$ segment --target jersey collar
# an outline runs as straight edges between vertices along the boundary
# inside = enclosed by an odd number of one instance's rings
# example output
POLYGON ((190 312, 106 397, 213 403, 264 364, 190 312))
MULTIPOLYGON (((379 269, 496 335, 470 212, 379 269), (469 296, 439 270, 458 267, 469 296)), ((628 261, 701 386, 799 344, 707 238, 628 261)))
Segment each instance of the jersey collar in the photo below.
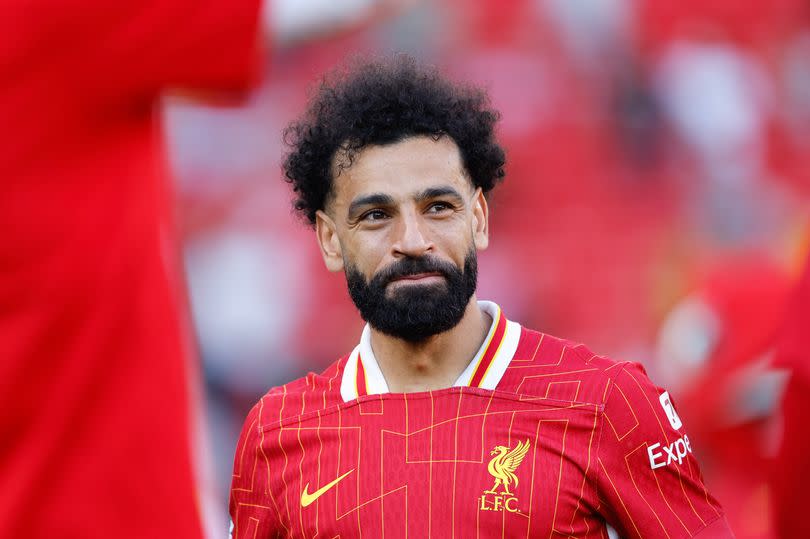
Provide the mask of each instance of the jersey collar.
MULTIPOLYGON (((508 321, 497 304, 487 301, 479 301, 477 305, 493 319, 486 338, 475 355, 453 385, 483 388, 493 390, 497 386, 516 351, 520 336, 521 328, 519 324, 508 321)), ((344 369, 341 385, 341 395, 344 401, 349 401, 363 395, 389 393, 388 387, 372 349, 371 344, 371 331, 368 323, 363 330, 359 344, 350 355, 344 369)))

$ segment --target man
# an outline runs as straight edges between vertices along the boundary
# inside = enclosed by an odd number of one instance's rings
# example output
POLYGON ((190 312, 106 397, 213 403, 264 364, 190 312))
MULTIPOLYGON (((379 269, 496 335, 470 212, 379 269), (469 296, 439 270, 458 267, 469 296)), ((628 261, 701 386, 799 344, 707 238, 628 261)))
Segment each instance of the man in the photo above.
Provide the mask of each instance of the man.
POLYGON ((691 445, 668 394, 652 385, 641 367, 596 356, 585 347, 525 328, 507 319, 495 303, 476 300, 477 253, 489 243, 487 193, 503 178, 504 153, 493 137, 497 117, 481 91, 453 85, 405 56, 391 61, 361 65, 322 84, 304 117, 285 132, 292 149, 284 166, 297 196, 296 208, 313 225, 327 269, 346 274, 349 292, 367 325, 356 348, 326 370, 269 391, 249 413, 237 448, 230 504, 234 537, 607 537, 612 527, 623 537, 732 537, 721 509, 703 485, 691 445))
POLYGON ((202 535, 195 487, 189 389, 188 332, 184 330, 183 294, 171 216, 171 197, 157 106, 162 92, 174 88, 217 93, 245 89, 255 75, 262 27, 285 44, 339 26, 355 25, 399 2, 386 0, 361 0, 344 9, 324 0, 228 0, 205 2, 186 0, 147 0, 138 2, 15 0, 0 2, 0 182, 0 229, 0 464, 0 537, 198 538, 202 535))

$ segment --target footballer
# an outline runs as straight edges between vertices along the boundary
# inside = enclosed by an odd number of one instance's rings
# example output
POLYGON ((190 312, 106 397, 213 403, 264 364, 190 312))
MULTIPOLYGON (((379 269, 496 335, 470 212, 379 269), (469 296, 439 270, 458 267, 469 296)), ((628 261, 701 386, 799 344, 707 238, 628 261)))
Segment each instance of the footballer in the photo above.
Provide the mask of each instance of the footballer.
POLYGON ((721 507, 704 486, 689 437, 667 392, 653 385, 639 364, 609 360, 580 345, 523 326, 507 317, 497 303, 476 297, 477 253, 490 243, 488 195, 504 177, 505 154, 494 136, 498 116, 482 90, 451 82, 405 55, 357 63, 324 79, 303 116, 284 133, 290 148, 283 167, 296 196, 295 208, 313 226, 327 270, 345 274, 350 295, 366 324, 356 346, 324 371, 270 390, 249 413, 235 455, 230 504, 233 537, 412 537, 732 538, 721 507))

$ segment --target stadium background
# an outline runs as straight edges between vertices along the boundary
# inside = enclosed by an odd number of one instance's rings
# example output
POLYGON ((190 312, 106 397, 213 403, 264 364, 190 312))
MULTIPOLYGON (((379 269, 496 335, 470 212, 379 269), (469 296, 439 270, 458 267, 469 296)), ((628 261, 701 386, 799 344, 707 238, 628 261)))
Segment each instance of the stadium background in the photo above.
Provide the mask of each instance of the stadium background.
POLYGON ((790 288, 807 250, 810 189, 810 3, 805 1, 669 0, 445 0, 416 3, 387 21, 305 45, 272 51, 266 65, 266 81, 238 108, 201 105, 175 97, 167 98, 166 115, 193 316, 206 385, 205 412, 214 473, 208 486, 222 502, 208 505, 210 522, 223 519, 233 452, 241 421, 254 401, 272 386, 327 365, 356 344, 362 324, 346 293, 343 277, 325 272, 311 231, 291 213, 289 189, 281 174, 282 130, 304 108, 309 88, 319 75, 355 53, 408 52, 457 78, 485 85, 503 116, 499 133, 507 152, 507 179, 492 195, 492 247, 481 255, 479 297, 498 301, 511 319, 552 334, 583 342, 599 353, 643 363, 654 381, 671 391, 705 469, 708 484, 726 507, 738 537, 770 537, 765 479, 779 427, 772 414, 783 377, 766 364, 790 288))

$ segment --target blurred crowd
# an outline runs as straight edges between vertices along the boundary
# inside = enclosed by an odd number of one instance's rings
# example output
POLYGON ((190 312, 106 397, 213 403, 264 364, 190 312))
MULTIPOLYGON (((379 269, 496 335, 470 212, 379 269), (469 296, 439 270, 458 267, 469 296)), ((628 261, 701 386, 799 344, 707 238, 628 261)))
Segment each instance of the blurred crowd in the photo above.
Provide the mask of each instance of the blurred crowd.
POLYGON ((167 98, 166 115, 193 314, 207 386, 209 429, 217 487, 225 497, 238 430, 248 408, 270 387, 329 364, 355 345, 363 325, 348 297, 342 276, 325 272, 311 231, 292 214, 290 192, 281 172, 282 130, 303 108, 316 78, 354 54, 410 53, 456 77, 483 84, 502 114, 499 135, 507 151, 507 179, 491 198, 492 247, 480 257, 479 298, 498 300, 511 320, 586 344, 598 353, 643 363, 654 382, 670 390, 703 465, 708 485, 726 508, 738 538, 771 538, 766 475, 779 427, 773 416, 786 376, 768 363, 788 298, 810 244, 810 7, 807 1, 671 0, 438 0, 416 3, 389 20, 320 42, 274 50, 267 60, 265 81, 242 108, 206 107, 176 98, 167 98))

